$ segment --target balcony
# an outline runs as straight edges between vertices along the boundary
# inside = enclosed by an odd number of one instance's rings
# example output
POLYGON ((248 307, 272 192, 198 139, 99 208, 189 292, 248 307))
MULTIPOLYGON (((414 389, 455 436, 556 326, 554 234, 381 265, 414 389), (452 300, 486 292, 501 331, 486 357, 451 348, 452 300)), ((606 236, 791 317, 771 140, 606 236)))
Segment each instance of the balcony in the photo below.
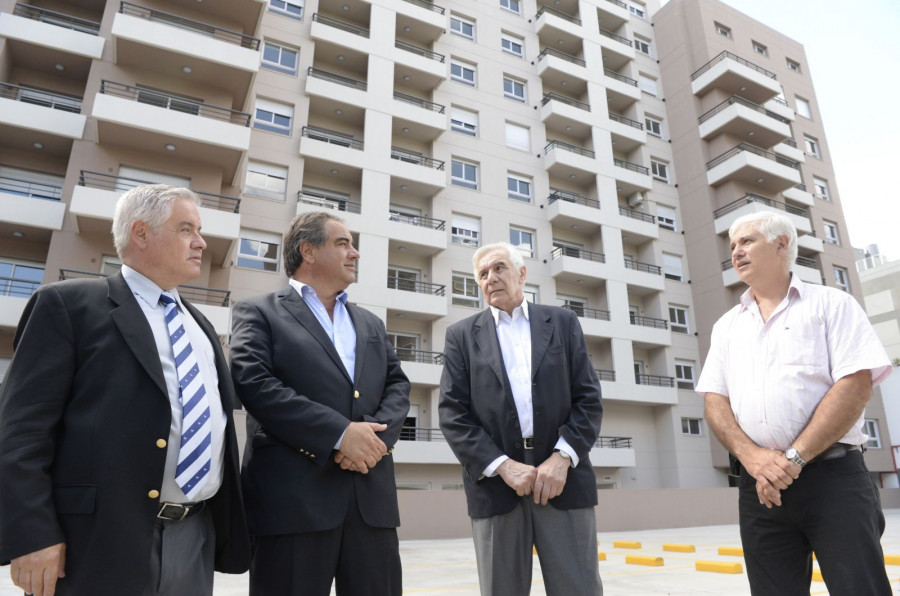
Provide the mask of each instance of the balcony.
MULTIPOLYGON (((637 101, 641 99, 641 91, 638 86, 638 81, 608 68, 604 68, 604 79, 603 83, 607 87, 608 95, 612 94, 621 96, 632 102, 637 101)), ((609 107, 615 110, 621 110, 627 102, 620 98, 618 98, 613 106, 611 102, 609 107)))
POLYGON ((421 143, 431 143, 447 130, 447 117, 445 113, 445 106, 405 93, 394 91, 393 95, 394 101, 391 107, 392 119, 392 138, 400 138, 421 143))
POLYGON ((742 143, 707 163, 707 181, 710 186, 718 186, 727 182, 737 182, 761 189, 773 194, 786 190, 801 182, 799 166, 796 162, 747 143, 742 143))
POLYGON ((0 82, 0 125, 40 132, 69 139, 82 139, 87 116, 81 115, 82 99, 29 87, 0 82))
POLYGON ((312 17, 312 23, 309 36, 316 42, 322 42, 364 54, 373 54, 373 43, 369 40, 370 32, 366 27, 319 13, 314 13, 312 17))
POLYGON ((591 108, 589 104, 585 103, 555 92, 549 92, 544 95, 541 101, 540 117, 549 131, 555 131, 562 134, 567 134, 577 138, 586 138, 591 132, 592 121, 594 117, 590 114, 591 108))
POLYGON ((434 388, 439 386, 444 362, 444 353, 439 353, 407 348, 396 348, 395 350, 401 363, 401 367, 413 385, 421 385, 434 388))
POLYGON ((610 312, 607 310, 584 307, 579 305, 567 304, 562 307, 573 312, 579 317, 579 321, 583 334, 588 338, 607 339, 616 336, 615 327, 611 320, 610 312))
POLYGON ((21 3, 16 3, 13 14, 0 13, 0 37, 23 42, 27 44, 89 59, 101 59, 105 40, 99 36, 100 23, 58 12, 21 3))
POLYGON ((594 151, 556 140, 550 140, 544 148, 543 159, 544 168, 549 172, 551 176, 559 179, 586 180, 593 180, 596 173, 596 163, 594 151))
POLYGON ((598 2, 596 7, 598 20, 608 29, 617 30, 624 24, 630 20, 630 14, 627 5, 620 0, 609 0, 606 2, 598 2))
POLYGON ((617 152, 629 153, 647 142, 647 138, 643 123, 631 119, 613 112, 608 112, 609 123, 608 125, 617 152))
POLYGON ((599 30, 600 36, 598 39, 600 43, 603 60, 604 65, 614 70, 619 70, 635 59, 635 53, 633 41, 606 29, 601 26, 599 30))
POLYGON ((396 31, 405 31, 407 27, 418 32, 424 42, 434 42, 442 35, 446 26, 445 8, 427 0, 405 0, 405 4, 396 5, 397 20, 396 25, 396 31))
POLYGON ((0 277, 0 329, 16 329, 30 297, 41 286, 41 281, 37 280, 19 277, 0 277))
POLYGON ((812 232, 808 209, 795 207, 754 193, 748 193, 739 199, 714 211, 714 221, 717 234, 727 234, 730 226, 738 218, 747 214, 763 211, 771 211, 779 213, 790 219, 799 234, 808 234, 812 232))
POLYGON ((541 6, 534 18, 534 30, 542 42, 546 43, 551 39, 563 39, 566 43, 583 38, 582 22, 577 17, 548 6, 541 6))
POLYGON ((392 241, 390 250, 399 250, 411 255, 431 257, 447 248, 446 222, 444 220, 420 216, 416 216, 390 211, 386 226, 376 221, 368 224, 369 232, 386 234, 392 241))
POLYGON ((728 51, 723 51, 697 70, 691 75, 692 83, 692 90, 695 95, 702 96, 713 89, 717 89, 731 95, 739 95, 756 104, 762 104, 779 95, 782 91, 775 74, 728 51))
POLYGON ((588 81, 588 74, 585 61, 565 52, 548 47, 541 51, 537 58, 538 75, 548 87, 557 88, 562 86, 562 81, 574 78, 583 81, 588 81))
POLYGON ((629 325, 626 336, 633 341, 642 344, 648 344, 651 346, 670 346, 672 342, 671 333, 669 329, 667 320, 653 317, 641 316, 633 313, 629 313, 629 325))
POLYGON ((800 163, 805 163, 806 159, 806 155, 805 152, 798 148, 796 141, 790 138, 782 140, 772 148, 773 152, 790 160, 800 163))
POLYGON ((648 191, 652 189, 653 183, 649 168, 641 165, 632 163, 622 159, 614 158, 613 162, 616 167, 614 169, 614 175, 619 184, 618 185, 624 192, 629 193, 640 191, 648 191))
POLYGON ((599 379, 604 402, 651 406, 660 405, 674 405, 678 403, 677 390, 674 385, 674 378, 671 385, 663 379, 671 379, 671 377, 658 377, 654 375, 637 375, 629 374, 626 379, 616 380, 599 379))
POLYGON ((61 230, 66 207, 61 201, 62 188, 58 186, 24 179, 0 176, 0 222, 17 226, 24 226, 46 230, 61 230))
POLYGON ((388 173, 395 178, 405 180, 420 186, 425 186, 435 193, 446 186, 445 161, 434 159, 420 154, 396 147, 391 147, 391 159, 387 167, 388 173))
POLYGON ((302 190, 297 192, 297 215, 309 212, 328 210, 333 210, 337 216, 344 220, 348 228, 353 232, 359 233, 364 228, 364 221, 361 215, 361 204, 350 200, 345 196, 322 191, 302 190))
POLYGON ((564 247, 555 247, 550 255, 551 276, 559 282, 576 284, 588 287, 597 287, 610 277, 604 254, 589 251, 569 246, 564 247))
POLYGON ((659 228, 656 223, 656 216, 641 211, 620 205, 618 209, 620 217, 618 224, 622 231, 637 235, 644 238, 655 239, 659 239, 659 228))
POLYGON ((334 73, 324 69, 312 67, 308 67, 305 90, 308 95, 321 98, 331 102, 338 98, 343 102, 359 106, 367 104, 367 83, 356 79, 334 73))
POLYGON ((446 287, 444 285, 404 279, 388 276, 386 283, 385 303, 390 305, 389 311, 403 313, 407 319, 428 321, 447 316, 447 302, 445 294, 446 287))
POLYGON ((774 113, 788 121, 794 121, 796 118, 796 114, 789 106, 785 100, 779 96, 771 99, 763 104, 766 109, 774 113))
POLYGON ((797 242, 798 251, 802 254, 817 253, 822 253, 824 250, 824 244, 822 240, 816 237, 814 233, 798 235, 797 242))
POLYGON ((799 184, 786 190, 782 191, 782 197, 788 200, 810 207, 814 206, 814 196, 807 190, 806 186, 802 184, 799 184))
POLYGON ((365 163, 364 152, 364 142, 346 134, 314 126, 304 126, 301 131, 300 147, 299 152, 301 156, 318 159, 337 164, 341 164, 358 169, 363 169, 365 163))
POLYGON ((550 188, 551 193, 547 199, 547 216, 549 221, 556 226, 568 228, 576 225, 580 232, 588 234, 594 233, 600 226, 600 202, 577 193, 550 188))
POLYGON ((707 140, 718 135, 726 134, 736 138, 747 140, 751 138, 755 144, 766 147, 770 147, 791 137, 790 126, 785 119, 757 104, 738 96, 732 96, 699 117, 699 129, 700 137, 707 140))
POLYGON ((661 267, 653 264, 636 261, 626 257, 624 264, 626 270, 624 280, 629 286, 630 291, 638 295, 646 293, 647 290, 654 291, 664 291, 665 285, 661 267))

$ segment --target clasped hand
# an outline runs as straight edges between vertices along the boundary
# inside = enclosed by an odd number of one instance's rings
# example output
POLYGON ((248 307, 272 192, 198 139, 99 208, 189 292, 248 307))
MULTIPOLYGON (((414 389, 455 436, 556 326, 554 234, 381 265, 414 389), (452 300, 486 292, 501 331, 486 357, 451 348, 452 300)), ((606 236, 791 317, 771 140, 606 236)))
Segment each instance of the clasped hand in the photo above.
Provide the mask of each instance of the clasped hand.
POLYGON ((537 467, 507 459, 499 467, 497 471, 506 484, 516 491, 517 495, 521 497, 533 494, 535 504, 546 505, 550 499, 557 497, 561 494, 565 485, 570 462, 555 452, 550 457, 537 467))
POLYGON ((385 443, 375 434, 387 430, 387 425, 379 423, 363 422, 351 422, 347 428, 338 451, 334 457, 334 461, 343 469, 367 474, 388 452, 385 443))
POLYGON ((756 479, 756 489, 760 504, 764 505, 770 509, 774 506, 781 506, 781 492, 789 487, 799 476, 801 469, 798 465, 787 459, 782 451, 759 448, 746 461, 742 463, 752 477, 756 479))

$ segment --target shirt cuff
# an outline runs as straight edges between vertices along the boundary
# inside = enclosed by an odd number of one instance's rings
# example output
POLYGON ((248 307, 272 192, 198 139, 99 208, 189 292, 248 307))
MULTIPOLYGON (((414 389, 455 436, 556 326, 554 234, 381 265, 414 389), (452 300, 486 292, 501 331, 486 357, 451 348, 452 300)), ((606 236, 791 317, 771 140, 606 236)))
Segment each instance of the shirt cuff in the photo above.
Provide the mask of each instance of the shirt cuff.
POLYGON ((346 432, 346 428, 342 433, 335 445, 333 450, 339 451, 344 437, 346 432))
POLYGON ((562 451, 570 456, 571 462, 571 467, 576 468, 580 460, 574 450, 567 442, 563 437, 560 437, 557 442, 554 449, 562 451))
POLYGON ((482 475, 484 477, 493 477, 497 475, 497 470, 502 463, 510 458, 505 455, 501 455, 490 463, 485 469, 482 475))

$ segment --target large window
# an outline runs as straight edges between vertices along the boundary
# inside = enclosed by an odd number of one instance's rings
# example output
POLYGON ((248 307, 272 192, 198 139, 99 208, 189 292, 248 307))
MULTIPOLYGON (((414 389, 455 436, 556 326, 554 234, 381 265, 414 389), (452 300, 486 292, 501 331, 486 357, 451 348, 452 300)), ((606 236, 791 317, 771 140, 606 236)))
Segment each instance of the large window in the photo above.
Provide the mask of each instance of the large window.
POLYGON ((451 243, 472 247, 478 247, 480 243, 480 232, 481 224, 480 219, 474 217, 453 213, 451 216, 451 243))
POLYGON ((451 80, 467 85, 472 86, 476 86, 476 65, 456 59, 451 59, 450 68, 451 66, 451 80))
POLYGON ((293 115, 293 107, 288 105, 257 97, 255 107, 254 128, 286 135, 291 135, 291 126, 293 115))
POLYGON ((530 152, 531 148, 530 143, 530 130, 526 127, 507 122, 505 125, 505 130, 506 146, 530 152))
POLYGON ((288 171, 287 167, 265 164, 260 162, 250 161, 247 168, 244 191, 249 194, 282 201, 286 200, 286 182, 288 171))
POLYGON ((264 41, 261 59, 261 66, 268 69, 296 76, 298 67, 298 59, 299 51, 267 41, 264 41))
POLYGON ((466 18, 456 15, 451 15, 450 20, 450 27, 451 33, 471 40, 475 40, 475 22, 466 18))
POLYGON ((679 389, 694 389, 695 374, 694 373, 694 362, 677 360, 675 361, 676 379, 676 384, 679 389))
POLYGON ((834 267, 833 270, 835 285, 837 288, 842 290, 846 292, 850 292, 849 277, 848 270, 844 268, 838 267, 834 267))
POLYGON ((274 272, 278 270, 281 237, 275 234, 251 230, 241 230, 237 262, 237 266, 264 271, 274 272))
POLYGON ((668 183, 669 181, 668 163, 651 157, 651 170, 653 178, 662 182, 668 183))
POLYGON ((682 257, 680 256, 667 253, 663 253, 663 268, 665 277, 672 280, 683 281, 683 272, 682 257))
POLYGON ((534 258, 535 254, 535 234, 534 230, 512 227, 511 225, 510 230, 510 238, 509 242, 518 249, 523 256, 530 258, 534 258))
POLYGON ((300 20, 303 18, 304 4, 304 0, 294 0, 290 2, 283 0, 269 0, 269 6, 268 11, 277 14, 300 20))
POLYGON ((478 190, 478 165, 467 161, 460 160, 453 158, 451 165, 451 183, 456 186, 459 186, 470 189, 478 190))
POLYGON ((865 434, 869 436, 866 445, 867 448, 881 449, 881 443, 879 429, 877 420, 873 419, 865 419, 864 430, 865 434))
POLYGON ((507 174, 508 198, 529 203, 532 201, 532 178, 510 173, 507 174))
POLYGON ((522 38, 505 32, 501 32, 501 47, 502 51, 521 58, 524 57, 524 39, 522 38))
POLYGON ((698 418, 690 418, 684 417, 682 420, 682 433, 685 435, 698 436, 702 436, 702 419, 698 418))
POLYGON ((521 102, 526 102, 526 83, 504 75, 503 81, 504 97, 521 102))
POLYGON ((795 100, 797 108, 797 113, 802 116, 808 119, 812 119, 811 113, 811 109, 810 102, 807 100, 797 96, 795 96, 795 100))
POLYGON ((662 136, 662 120, 655 117, 645 116, 645 127, 648 134, 661 138, 662 136))
POLYGON ((657 219, 659 227, 671 231, 677 231, 676 220, 676 211, 674 208, 658 204, 657 205, 657 219))
POLYGON ((829 201, 831 200, 829 189, 828 182, 824 179, 814 176, 813 179, 813 183, 815 190, 816 195, 817 195, 824 200, 829 201))
POLYGON ((685 333, 685 334, 689 333, 688 308, 683 306, 673 305, 668 306, 670 327, 673 332, 685 333))
POLYGON ((825 233, 824 241, 829 244, 841 245, 841 240, 838 228, 838 224, 835 222, 823 220, 824 231, 825 233))
POLYGON ((454 272, 452 275, 452 296, 451 301, 454 306, 461 306, 479 308, 481 304, 479 294, 479 289, 474 277, 469 274, 454 272))
POLYGON ((471 136, 477 136, 478 132, 478 113, 458 107, 452 106, 450 118, 451 124, 451 130, 457 132, 471 136))

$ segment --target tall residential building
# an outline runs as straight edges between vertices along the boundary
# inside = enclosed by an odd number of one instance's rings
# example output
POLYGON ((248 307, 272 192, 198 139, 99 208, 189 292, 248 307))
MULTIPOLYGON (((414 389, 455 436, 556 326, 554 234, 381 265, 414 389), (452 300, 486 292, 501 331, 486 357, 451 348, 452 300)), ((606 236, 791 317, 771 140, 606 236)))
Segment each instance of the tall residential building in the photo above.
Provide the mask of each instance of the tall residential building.
POLYGON ((446 327, 484 308, 471 268, 472 253, 481 244, 508 239, 523 252, 528 270, 527 298, 577 312, 606 399, 602 436, 591 455, 600 488, 712 487, 727 484, 720 455, 710 442, 701 398, 692 391, 714 319, 736 301, 740 289, 735 272, 721 269, 728 252, 722 226, 747 209, 786 209, 803 234, 798 272, 807 280, 834 284, 839 266, 850 291, 858 290, 825 139, 801 46, 713 0, 670 1, 655 17, 659 2, 608 0, 371 0, 178 0, 0 1, 0 371, 11 357, 14 326, 35 287, 61 278, 106 275, 119 268, 109 231, 116 199, 125 190, 146 181, 190 186, 201 195, 206 250, 202 276, 181 291, 201 306, 227 344, 232 301, 284 287, 280 236, 294 214, 329 208, 347 221, 362 254, 357 282, 349 288, 350 299, 381 316, 413 385, 408 426, 394 454, 400 487, 439 490, 460 489, 460 469, 437 429, 438 387, 446 327))

